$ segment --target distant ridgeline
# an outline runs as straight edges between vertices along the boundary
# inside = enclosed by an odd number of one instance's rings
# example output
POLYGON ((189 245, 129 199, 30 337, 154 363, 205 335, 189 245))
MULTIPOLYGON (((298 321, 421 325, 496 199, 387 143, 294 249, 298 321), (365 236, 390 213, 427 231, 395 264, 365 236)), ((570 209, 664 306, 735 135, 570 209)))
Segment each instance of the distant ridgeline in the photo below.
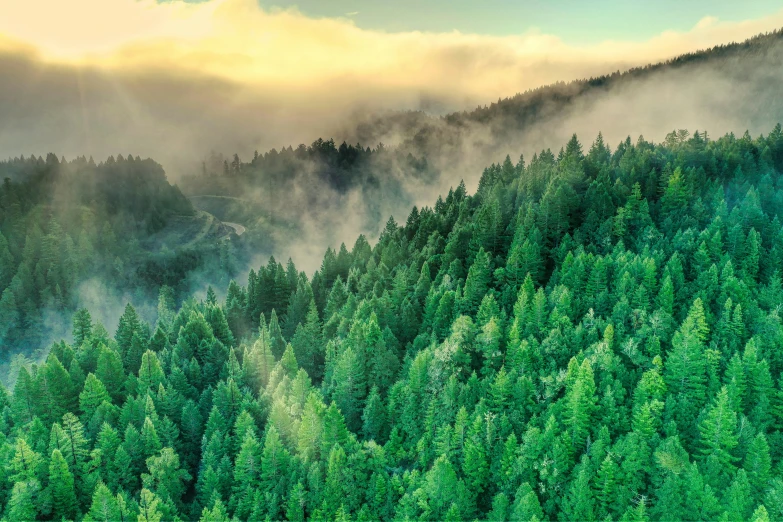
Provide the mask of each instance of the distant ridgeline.
POLYGON ((701 66, 709 65, 726 67, 733 71, 732 76, 741 77, 743 71, 765 62, 773 68, 783 59, 783 28, 756 36, 742 42, 718 45, 712 48, 684 54, 665 61, 593 78, 557 83, 536 88, 471 111, 456 112, 445 117, 449 125, 458 127, 470 122, 492 123, 494 133, 503 133, 513 129, 529 126, 550 113, 566 107, 572 102, 594 91, 608 91, 613 88, 624 85, 630 86, 635 82, 657 73, 677 70, 696 71, 701 66))
POLYGON ((152 160, 118 156, 99 164, 82 157, 69 162, 59 160, 53 153, 45 158, 18 158, 0 163, 0 178, 5 179, 0 189, 0 356, 1 363, 15 352, 39 347, 56 316, 44 312, 74 311, 80 282, 88 278, 100 277, 111 287, 123 290, 153 290, 153 299, 161 284, 178 285, 188 271, 198 267, 210 251, 154 253, 145 251, 138 243, 150 235, 163 229, 172 216, 193 216, 195 212, 190 203, 175 186, 169 185, 161 166, 152 160))
MULTIPOLYGON (((667 61, 591 78, 552 84, 529 90, 473 110, 452 113, 434 122, 422 113, 403 115, 395 118, 397 127, 407 138, 401 145, 402 149, 415 154, 460 141, 461 131, 476 123, 487 125, 494 140, 507 138, 520 130, 535 129, 536 125, 551 119, 565 119, 581 102, 587 106, 602 95, 624 88, 631 92, 646 80, 660 73, 682 72, 695 75, 708 68, 719 71, 728 80, 746 80, 753 73, 766 67, 775 72, 783 61, 783 28, 769 33, 756 36, 743 42, 719 45, 709 49, 681 55, 667 61)), ((765 103, 752 105, 756 113, 746 115, 745 121, 753 121, 761 115, 783 111, 783 104, 768 81, 760 81, 744 86, 743 96, 764 96, 765 103)), ((358 136, 364 141, 372 141, 377 132, 375 128, 385 129, 390 125, 384 121, 366 122, 358 136)))
POLYGON ((162 228, 171 215, 193 214, 192 206, 176 187, 170 185, 161 166, 150 159, 142 160, 138 158, 109 157, 107 161, 96 165, 92 159, 81 157, 69 162, 60 162, 55 155, 50 153, 46 159, 31 157, 14 159, 0 163, 0 176, 18 184, 14 186, 5 185, 3 196, 3 218, 7 219, 11 206, 18 203, 21 213, 28 211, 36 204, 51 204, 59 211, 80 213, 83 206, 91 206, 101 217, 114 218, 123 233, 153 232, 162 228))
POLYGON ((322 267, 311 277, 273 261, 249 275, 246 287, 231 282, 224 304, 210 290, 205 301, 187 300, 178 310, 169 292, 161 293, 156 324, 146 325, 129 305, 112 337, 82 309, 74 318, 74 344, 56 343, 45 364, 22 366, 12 390, 1 396, 0 454, 4 455, 0 494, 6 519, 161 520, 392 520, 780 520, 783 516, 783 323, 779 312, 783 297, 783 136, 779 124, 768 136, 707 138, 705 133, 672 132, 663 145, 628 138, 611 151, 599 136, 585 154, 575 136, 563 149, 488 167, 473 196, 461 185, 430 207, 414 208, 403 226, 390 219, 375 247, 360 236, 352 250, 327 251, 322 267))

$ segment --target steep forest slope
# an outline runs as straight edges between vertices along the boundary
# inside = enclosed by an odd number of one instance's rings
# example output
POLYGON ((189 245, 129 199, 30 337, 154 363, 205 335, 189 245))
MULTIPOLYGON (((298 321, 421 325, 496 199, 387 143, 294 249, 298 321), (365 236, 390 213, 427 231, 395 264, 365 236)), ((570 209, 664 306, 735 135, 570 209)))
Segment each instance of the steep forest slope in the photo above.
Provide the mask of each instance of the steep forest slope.
POLYGON ((404 226, 390 219, 374 247, 360 236, 351 250, 328 251, 312 277, 272 260, 249 275, 246 287, 232 281, 223 304, 209 291, 205 300, 190 299, 177 308, 168 289, 161 293, 156 324, 146 324, 129 305, 113 337, 83 309, 74 318, 73 343, 56 343, 44 364, 21 367, 13 389, 0 395, 0 453, 9 465, 0 472, 0 500, 6 520, 80 518, 99 520, 135 519, 346 520, 783 520, 783 323, 779 314, 783 295, 783 135, 779 124, 765 137, 676 132, 663 144, 626 139, 611 151, 600 134, 586 152, 575 136, 556 154, 546 149, 515 164, 509 161, 485 169, 474 195, 461 184, 431 206, 413 208, 404 226))

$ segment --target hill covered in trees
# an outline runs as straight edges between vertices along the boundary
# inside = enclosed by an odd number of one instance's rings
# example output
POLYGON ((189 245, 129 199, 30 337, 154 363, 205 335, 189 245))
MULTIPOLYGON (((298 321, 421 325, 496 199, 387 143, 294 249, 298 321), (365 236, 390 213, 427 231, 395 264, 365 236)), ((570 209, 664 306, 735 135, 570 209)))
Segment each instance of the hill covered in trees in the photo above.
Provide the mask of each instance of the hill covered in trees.
MULTIPOLYGON (((169 184, 161 166, 152 160, 119 156, 97 164, 90 158, 77 158, 68 162, 50 154, 46 158, 22 157, 0 163, 0 175, 4 180, 0 190, 0 344, 0 363, 6 363, 11 356, 20 352, 30 353, 41 348, 48 335, 57 331, 64 317, 70 317, 81 302, 81 283, 89 279, 98 280, 113 290, 155 300, 160 285, 169 284, 179 292, 186 290, 186 274, 209 264, 217 270, 227 262, 229 243, 200 242, 196 248, 178 249, 178 243, 150 250, 145 241, 167 235, 167 226, 174 220, 197 221, 196 211, 178 188, 169 184)), ((110 296, 102 295, 99 299, 110 308, 110 296)))
MULTIPOLYGON (((345 118, 344 127, 308 145, 288 146, 263 152, 242 151, 227 157, 213 152, 178 181, 186 194, 238 197, 248 202, 243 222, 249 227, 248 243, 273 236, 279 257, 311 250, 317 245, 319 254, 328 246, 349 240, 361 233, 374 238, 382 232, 387 215, 404 216, 413 205, 428 204, 461 177, 473 191, 485 166, 501 158, 558 147, 574 134, 594 136, 600 129, 608 140, 615 143, 628 135, 643 135, 658 142, 674 128, 706 127, 718 135, 737 129, 749 129, 753 133, 766 132, 782 118, 783 106, 775 86, 783 82, 780 65, 783 61, 783 32, 777 31, 739 42, 673 58, 669 61, 602 76, 544 86, 476 109, 439 116, 416 111, 387 113, 345 118), (351 213, 351 227, 346 227, 345 213, 351 213)), ((213 213, 213 205, 199 207, 213 213)), ((207 202, 203 199, 196 199, 197 206, 207 202)))
POLYGON ((404 225, 390 219, 374 247, 361 235, 351 249, 327 250, 321 268, 311 276, 273 260, 251 272, 244 287, 232 281, 224 303, 210 290, 204 300, 188 299, 178 306, 167 288, 161 292, 156 322, 147 324, 128 305, 113 336, 84 309, 73 317, 73 342, 54 344, 45 363, 21 367, 12 389, 0 393, 0 453, 8 464, 0 472, 0 502, 6 520, 300 520, 783 520, 783 323, 779 314, 783 295, 783 135, 779 124, 767 136, 731 135, 712 140, 703 132, 676 131, 662 144, 628 138, 611 151, 600 134, 586 152, 575 136, 556 154, 549 150, 485 168, 475 195, 460 185, 430 207, 413 208, 404 225))

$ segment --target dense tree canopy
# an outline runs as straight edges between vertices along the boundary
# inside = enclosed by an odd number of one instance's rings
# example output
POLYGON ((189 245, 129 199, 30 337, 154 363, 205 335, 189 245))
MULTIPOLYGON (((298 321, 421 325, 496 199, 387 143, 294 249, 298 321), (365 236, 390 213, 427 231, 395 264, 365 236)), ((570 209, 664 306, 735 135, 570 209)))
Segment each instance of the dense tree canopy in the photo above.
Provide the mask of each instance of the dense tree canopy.
MULTIPOLYGON (((73 344, 56 343, 44 363, 21 367, 12 389, 0 393, 0 453, 8 464, 0 473, 0 501, 5 519, 166 520, 390 520, 783 520, 783 323, 779 311, 783 296, 783 134, 779 125, 768 136, 709 138, 702 132, 672 132, 662 145, 628 138, 611 151, 600 136, 587 148, 574 137, 561 151, 488 166, 474 195, 461 184, 430 207, 413 210, 404 226, 391 219, 374 247, 360 236, 353 247, 327 251, 320 269, 310 277, 273 259, 250 273, 245 286, 232 282, 222 303, 209 291, 205 300, 186 299, 177 309, 168 289, 162 290, 157 321, 149 325, 128 305, 113 337, 84 310, 74 315, 73 344)), ((14 318, 13 293, 0 301, 0 312, 14 318)))

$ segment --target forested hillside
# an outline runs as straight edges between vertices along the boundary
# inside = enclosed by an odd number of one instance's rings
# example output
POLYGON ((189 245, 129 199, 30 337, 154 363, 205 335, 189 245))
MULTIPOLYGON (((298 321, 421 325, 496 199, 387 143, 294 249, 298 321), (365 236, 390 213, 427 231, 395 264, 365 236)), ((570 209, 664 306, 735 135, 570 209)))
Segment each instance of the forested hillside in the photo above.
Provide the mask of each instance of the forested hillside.
POLYGON ((144 240, 163 230, 173 217, 192 217, 196 214, 190 203, 175 186, 169 185, 161 166, 149 159, 113 157, 99 164, 84 157, 67 162, 50 153, 46 158, 22 157, 0 163, 0 175, 4 180, 0 191, 0 360, 3 364, 14 354, 22 352, 29 354, 40 348, 54 325, 64 316, 70 317, 79 303, 79 284, 89 278, 99 278, 110 288, 143 296, 151 292, 153 301, 160 285, 167 284, 180 290, 187 273, 221 257, 217 247, 201 244, 199 250, 180 251, 174 243, 165 251, 151 251, 145 247, 144 240))
POLYGON ((312 278, 274 260, 250 274, 246 286, 231 282, 225 304, 210 291, 205 301, 187 300, 178 308, 168 288, 161 291, 156 324, 145 324, 129 305, 112 336, 83 309, 73 317, 73 344, 56 343, 44 364, 21 368, 13 389, 2 393, 0 495, 5 520, 304 520, 783 520, 783 324, 779 313, 783 295, 783 134, 779 125, 768 136, 708 138, 705 132, 674 131, 662 145, 629 138, 610 151, 600 134, 586 152, 575 136, 562 150, 488 166, 476 194, 469 195, 462 184, 432 206, 413 210, 404 226, 390 219, 376 246, 359 237, 352 249, 329 250, 312 278))
POLYGON ((783 82, 780 65, 783 61, 783 31, 774 31, 737 43, 732 43, 676 57, 666 61, 595 77, 541 86, 472 110, 440 115, 414 111, 377 113, 345 118, 344 127, 308 144, 254 152, 246 149, 226 156, 214 152, 197 160, 179 181, 183 191, 190 196, 217 195, 247 199, 246 225, 255 245, 264 237, 274 236, 277 254, 309 250, 316 244, 319 252, 361 234, 378 238, 389 215, 404 216, 414 204, 428 204, 462 177, 470 190, 474 190, 483 167, 508 155, 514 158, 546 148, 557 148, 574 134, 593 136, 600 130, 615 143, 629 134, 661 139, 669 130, 698 122, 717 135, 737 129, 749 129, 753 133, 766 132, 779 121, 783 106, 776 86, 783 82), (344 231, 346 220, 351 222, 350 230, 344 231))

